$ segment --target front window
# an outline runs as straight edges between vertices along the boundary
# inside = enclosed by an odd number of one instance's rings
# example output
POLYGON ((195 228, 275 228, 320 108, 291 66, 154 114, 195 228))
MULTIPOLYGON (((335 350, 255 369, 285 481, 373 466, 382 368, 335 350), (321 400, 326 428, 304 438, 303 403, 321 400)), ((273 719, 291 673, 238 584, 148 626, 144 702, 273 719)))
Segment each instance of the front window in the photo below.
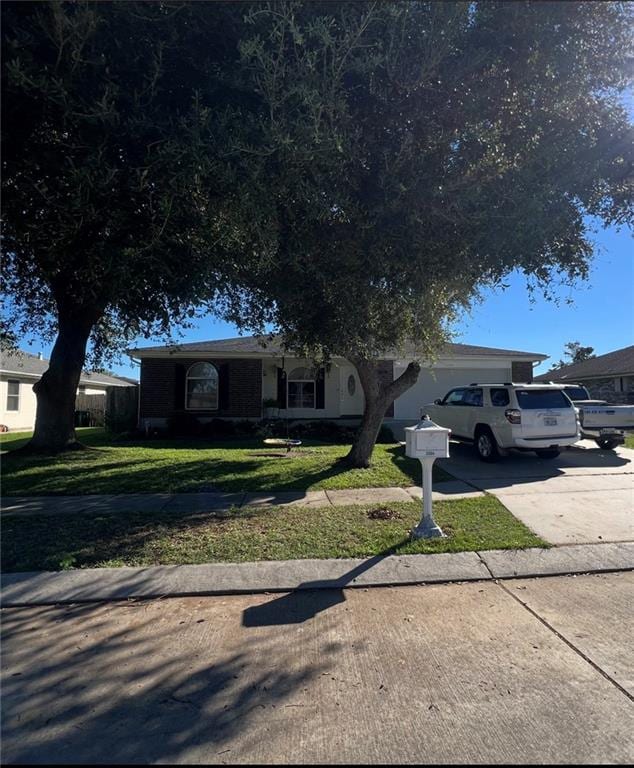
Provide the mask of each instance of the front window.
POLYGON ((212 363, 202 362, 191 366, 187 374, 186 385, 186 408, 193 410, 216 410, 218 407, 218 371, 212 363))
POLYGON ((7 383, 7 400, 6 411, 19 411, 20 382, 16 380, 9 380, 7 383))
POLYGON ((472 389, 466 390, 463 396, 462 400, 462 404, 468 406, 482 407, 483 403, 483 390, 480 388, 476 389, 472 389))
POLYGON ((532 410, 556 408, 569 408, 573 406, 570 401, 561 390, 557 389, 553 390, 545 390, 531 390, 517 390, 516 394, 519 406, 522 410, 532 410))
POLYGON ((288 408, 294 408, 315 409, 315 381, 314 372, 307 368, 296 368, 289 373, 287 383, 288 390, 287 405, 288 408))

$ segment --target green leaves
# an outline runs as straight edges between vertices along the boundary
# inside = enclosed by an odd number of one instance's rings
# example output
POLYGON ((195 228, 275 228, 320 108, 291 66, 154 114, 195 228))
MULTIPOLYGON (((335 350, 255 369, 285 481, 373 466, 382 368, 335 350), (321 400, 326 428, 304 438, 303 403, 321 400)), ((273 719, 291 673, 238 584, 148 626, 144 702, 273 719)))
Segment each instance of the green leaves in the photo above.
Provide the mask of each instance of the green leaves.
POLYGON ((498 285, 512 269, 524 270, 538 287, 586 276, 591 253, 583 223, 587 213, 614 224, 632 222, 632 129, 619 98, 632 76, 632 8, 621 3, 349 3, 163 4, 159 3, 3 3, 3 188, 6 289, 14 295, 23 327, 50 327, 52 306, 60 301, 103 308, 99 345, 104 349, 122 343, 121 333, 158 332, 186 320, 194 307, 214 308, 252 332, 273 321, 291 344, 329 354, 355 350, 364 355, 398 345, 408 337, 422 338, 430 351, 442 341, 447 319, 487 285, 498 285))

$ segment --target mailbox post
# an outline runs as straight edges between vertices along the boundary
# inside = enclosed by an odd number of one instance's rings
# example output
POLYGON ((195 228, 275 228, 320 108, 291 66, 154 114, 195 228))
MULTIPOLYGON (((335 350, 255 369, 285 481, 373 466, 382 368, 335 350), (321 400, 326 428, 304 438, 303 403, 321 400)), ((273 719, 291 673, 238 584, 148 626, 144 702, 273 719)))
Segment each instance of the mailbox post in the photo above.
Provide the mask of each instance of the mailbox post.
POLYGON ((444 537, 443 532, 433 519, 432 508, 432 467, 436 458, 449 458, 449 437, 452 431, 436 424, 426 414, 421 416, 421 420, 417 425, 405 428, 406 438, 406 455, 413 458, 417 458, 421 461, 423 479, 422 487, 423 514, 419 523, 411 532, 412 538, 425 538, 444 537))

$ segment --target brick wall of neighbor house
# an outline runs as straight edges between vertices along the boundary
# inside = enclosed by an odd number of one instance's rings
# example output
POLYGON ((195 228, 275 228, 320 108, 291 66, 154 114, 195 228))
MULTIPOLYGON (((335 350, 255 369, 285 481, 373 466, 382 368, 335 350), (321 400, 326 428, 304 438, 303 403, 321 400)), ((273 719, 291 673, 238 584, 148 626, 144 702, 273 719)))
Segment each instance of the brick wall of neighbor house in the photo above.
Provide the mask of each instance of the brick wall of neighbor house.
POLYGON ((149 418, 167 418, 178 413, 186 413, 202 417, 260 418, 262 413, 262 362, 258 359, 230 359, 206 358, 204 361, 213 363, 220 370, 225 364, 229 379, 228 386, 227 407, 214 411, 185 411, 184 402, 184 393, 182 402, 175 403, 176 376, 177 366, 182 366, 185 371, 195 362, 201 362, 201 359, 169 359, 147 358, 141 360, 140 395, 140 419, 149 418))
POLYGON ((589 380, 576 382, 584 385, 593 399, 599 399, 611 404, 634 404, 634 377, 609 377, 611 378, 589 380), (621 386, 621 378, 624 391, 617 391, 617 387, 621 386))
POLYGON ((524 383, 531 383, 533 379, 533 366, 531 361, 512 361, 511 376, 513 382, 524 383))
MULTIPOLYGON (((394 377, 394 365, 393 361, 386 360, 386 361, 379 361, 379 378, 381 383, 392 382, 394 377)), ((394 417, 394 402, 392 402, 388 408, 385 414, 386 417, 394 417)))

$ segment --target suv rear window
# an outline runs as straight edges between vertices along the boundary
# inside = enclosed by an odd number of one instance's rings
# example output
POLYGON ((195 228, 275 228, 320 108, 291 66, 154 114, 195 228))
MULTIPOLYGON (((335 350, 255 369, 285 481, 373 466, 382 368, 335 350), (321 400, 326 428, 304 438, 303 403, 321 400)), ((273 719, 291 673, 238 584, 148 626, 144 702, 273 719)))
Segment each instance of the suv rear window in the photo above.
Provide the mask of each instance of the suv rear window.
POLYGON ((532 390, 517 390, 516 395, 520 409, 529 410, 555 408, 568 408, 572 407, 571 403, 561 390, 532 390))

